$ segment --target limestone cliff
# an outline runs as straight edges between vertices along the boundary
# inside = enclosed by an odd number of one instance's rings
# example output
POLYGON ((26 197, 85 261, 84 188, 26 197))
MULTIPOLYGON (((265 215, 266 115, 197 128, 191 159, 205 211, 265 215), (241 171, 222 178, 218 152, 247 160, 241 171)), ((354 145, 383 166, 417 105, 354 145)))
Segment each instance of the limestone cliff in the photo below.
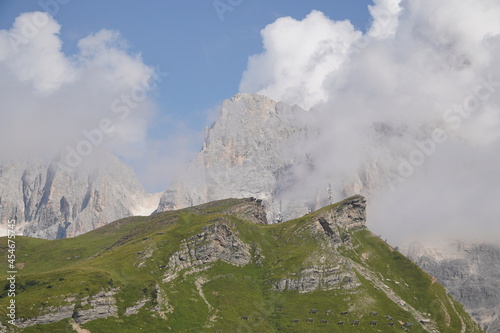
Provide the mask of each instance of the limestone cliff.
MULTIPOLYGON (((183 208, 225 198, 234 198, 255 197, 265 201, 269 209, 273 202, 273 197, 280 185, 279 172, 291 164, 294 156, 286 156, 285 152, 290 151, 293 146, 305 133, 298 120, 305 111, 298 107, 276 102, 266 97, 252 94, 239 94, 230 100, 224 101, 219 118, 206 132, 203 146, 200 152, 166 190, 161 198, 158 211, 162 211, 183 208)), ((302 213, 307 212, 306 208, 302 207, 302 213)), ((277 201, 273 205, 277 207, 277 201)), ((268 214, 270 221, 272 216, 268 214)), ((294 214, 295 217, 301 214, 294 214)))
POLYGON ((14 219, 19 232, 27 236, 50 239, 72 237, 95 229, 105 224, 124 217, 134 215, 136 208, 152 196, 145 192, 135 175, 132 169, 110 153, 103 153, 99 158, 98 167, 81 168, 70 171, 60 167, 56 160, 48 162, 38 159, 33 159, 22 161, 9 161, 0 165, 0 220, 2 224, 6 224, 8 220, 14 219))
POLYGON ((487 333, 500 333, 500 247, 484 244, 476 244, 461 242, 456 242, 448 244, 442 244, 442 247, 430 246, 425 246, 419 243, 415 243, 406 247, 404 251, 410 257, 423 269, 437 278, 439 282, 443 284, 456 299, 461 302, 487 333))

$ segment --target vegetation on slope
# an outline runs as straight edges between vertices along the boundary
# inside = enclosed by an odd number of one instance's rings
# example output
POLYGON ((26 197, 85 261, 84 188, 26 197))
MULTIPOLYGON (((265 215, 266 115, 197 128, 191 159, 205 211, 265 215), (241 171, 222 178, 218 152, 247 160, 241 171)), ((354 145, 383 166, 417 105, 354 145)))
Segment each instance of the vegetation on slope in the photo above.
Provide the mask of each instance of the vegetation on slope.
MULTIPOLYGON (((346 242, 334 247, 330 238, 317 228, 317 217, 341 206, 344 202, 327 207, 298 219, 275 225, 258 224, 224 213, 242 204, 242 200, 230 199, 179 211, 161 213, 148 217, 138 217, 122 219, 86 234, 71 239, 45 240, 17 236, 17 318, 29 319, 56 312, 63 306, 74 305, 74 314, 91 308, 88 301, 101 291, 113 292, 118 314, 83 322, 79 326, 94 332, 316 332, 401 332, 403 323, 412 323, 411 332, 430 332, 433 328, 439 332, 482 332, 460 305, 456 303, 438 283, 398 252, 364 228, 350 230, 346 242), (172 281, 166 281, 165 276, 174 253, 180 253, 189 239, 221 224, 226 225, 250 250, 251 262, 241 266, 222 260, 184 269, 172 281), (275 288, 278 281, 298 279, 305 269, 320 269, 337 265, 342 273, 351 272, 355 280, 344 279, 336 288, 318 288, 308 291, 275 288), (420 313, 428 317, 430 324, 420 324, 420 313), (138 312, 130 314, 134 305, 138 312)), ((40 324, 21 329, 8 328, 13 331, 34 332, 73 332, 74 319, 67 318, 54 323, 40 324)), ((0 296, 0 321, 6 326, 6 307, 9 301, 7 284, 0 296)), ((0 256, 7 257, 6 241, 1 239, 0 256)), ((6 272, 0 272, 0 278, 6 281, 6 272)))

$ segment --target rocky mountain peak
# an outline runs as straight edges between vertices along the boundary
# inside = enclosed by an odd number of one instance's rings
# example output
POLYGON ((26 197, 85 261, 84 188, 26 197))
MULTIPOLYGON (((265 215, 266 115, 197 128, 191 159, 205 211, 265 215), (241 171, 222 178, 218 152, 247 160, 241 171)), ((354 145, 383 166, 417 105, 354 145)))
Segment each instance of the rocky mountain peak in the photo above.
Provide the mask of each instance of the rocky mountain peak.
MULTIPOLYGON (((293 162, 293 158, 285 155, 304 134, 304 128, 298 123, 299 115, 306 112, 298 107, 276 102, 267 97, 254 94, 239 94, 223 102, 218 120, 206 130, 204 143, 200 152, 166 190, 163 194, 157 212, 188 207, 220 199, 252 197, 263 200, 266 204, 268 221, 272 220, 271 212, 277 209, 278 203, 272 200, 280 181, 279 171, 284 169, 293 162)), ((304 208, 302 213, 308 211, 304 208)))

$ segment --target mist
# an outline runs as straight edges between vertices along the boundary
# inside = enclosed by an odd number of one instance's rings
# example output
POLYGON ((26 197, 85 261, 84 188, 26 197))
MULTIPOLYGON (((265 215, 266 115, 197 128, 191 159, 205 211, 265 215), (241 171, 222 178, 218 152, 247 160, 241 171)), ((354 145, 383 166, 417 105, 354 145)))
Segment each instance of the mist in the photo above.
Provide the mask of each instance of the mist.
POLYGON ((499 148, 500 122, 500 66, 497 61, 500 50, 500 4, 495 1, 450 1, 411 0, 406 1, 376 1, 369 9, 374 21, 365 32, 355 30, 349 21, 334 22, 320 12, 313 11, 301 21, 291 18, 281 18, 261 30, 264 52, 250 57, 240 84, 240 91, 264 94, 276 100, 298 105, 311 111, 304 118, 304 126, 317 133, 288 153, 298 161, 290 172, 296 184, 286 192, 289 198, 305 201, 331 182, 337 199, 357 192, 368 196, 368 226, 395 245, 411 240, 438 240, 462 238, 478 241, 500 242, 500 227, 495 202, 499 197, 500 179, 494 175, 500 168, 499 148))
POLYGON ((37 157, 49 161, 59 159, 61 167, 71 171, 84 167, 96 168, 102 160, 100 152, 109 150, 134 167, 144 184, 152 191, 163 189, 173 175, 190 156, 191 142, 176 133, 153 139, 148 134, 151 124, 160 120, 160 115, 154 99, 156 87, 169 78, 166 70, 145 64, 140 53, 132 53, 125 38, 117 31, 103 29, 78 40, 76 53, 69 54, 62 52, 61 25, 46 12, 28 12, 18 16, 9 30, 0 30, 0 140, 0 161, 37 157))

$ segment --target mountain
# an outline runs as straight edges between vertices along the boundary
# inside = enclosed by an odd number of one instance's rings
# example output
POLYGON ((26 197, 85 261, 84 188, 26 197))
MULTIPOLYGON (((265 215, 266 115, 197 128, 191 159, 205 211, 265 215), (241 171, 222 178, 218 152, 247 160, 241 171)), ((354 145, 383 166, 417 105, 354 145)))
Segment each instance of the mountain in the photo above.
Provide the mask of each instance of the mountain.
MULTIPOLYGON (((280 174, 293 162, 294 156, 286 156, 285 152, 291 150, 294 144, 306 135, 305 130, 299 122, 300 117, 307 112, 299 107, 276 102, 264 96, 253 94, 238 94, 231 99, 223 102, 218 120, 206 130, 204 143, 200 152, 166 190, 161 197, 157 212, 182 208, 231 197, 241 198, 253 196, 265 201, 268 211, 268 218, 272 219, 272 214, 278 211, 278 203, 275 198, 280 186, 280 174)), ((284 218, 294 218, 307 212, 307 207, 295 207, 285 210, 291 213, 284 218)))
POLYGON ((154 195, 147 194, 137 179, 132 169, 109 152, 104 152, 99 157, 98 166, 84 167, 69 171, 60 166, 58 159, 48 162, 34 158, 26 160, 11 160, 0 165, 0 218, 3 224, 12 219, 16 220, 17 230, 27 236, 51 239, 72 237, 95 229, 117 219, 141 213, 150 214, 154 209, 154 195))
POLYGON ((415 262, 422 268, 438 279, 458 301, 459 300, 487 333, 500 333, 500 247, 486 244, 477 244, 461 242, 455 242, 440 248, 433 246, 425 246, 420 243, 415 243, 407 247, 404 251, 415 262))
MULTIPOLYGON (((17 330, 5 322, 10 284, 8 280, 0 296, 1 331, 8 332, 112 332, 329 332, 336 330, 351 332, 399 332, 405 330, 415 332, 481 332, 480 328, 438 282, 366 228, 366 202, 362 196, 354 196, 294 220, 269 225, 260 199, 227 199, 185 209, 160 213, 145 217, 131 217, 119 220, 74 238, 49 240, 16 237, 16 318, 17 330)), ((0 254, 4 259, 9 250, 3 238, 0 254)), ((0 278, 6 281, 8 275, 2 270, 0 278)))

